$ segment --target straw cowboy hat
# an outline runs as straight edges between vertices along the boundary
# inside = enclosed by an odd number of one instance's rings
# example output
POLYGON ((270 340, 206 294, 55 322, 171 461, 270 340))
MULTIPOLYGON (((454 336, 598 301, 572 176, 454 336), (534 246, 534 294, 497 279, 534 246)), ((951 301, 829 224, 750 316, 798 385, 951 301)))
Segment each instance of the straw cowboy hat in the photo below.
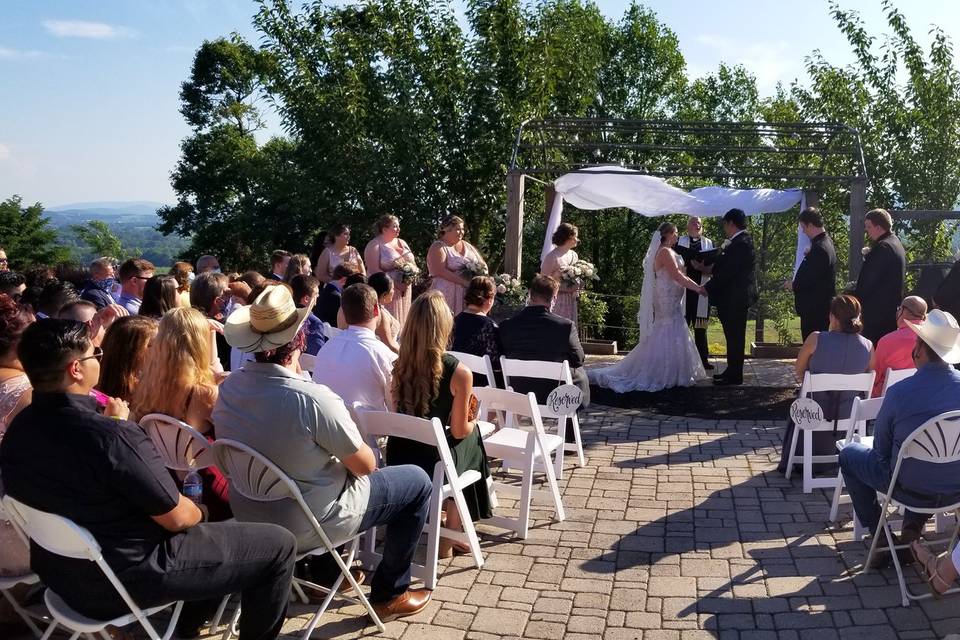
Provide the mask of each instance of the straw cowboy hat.
POLYGON ((310 307, 297 309, 288 287, 280 285, 266 288, 251 305, 238 307, 227 319, 224 326, 224 335, 227 342, 233 347, 243 352, 252 353, 272 350, 287 344, 292 341, 310 313, 310 307))
POLYGON ((928 313, 926 320, 918 324, 908 322, 904 324, 915 333, 947 363, 952 364, 960 363, 960 326, 953 315, 938 309, 934 309, 928 313))

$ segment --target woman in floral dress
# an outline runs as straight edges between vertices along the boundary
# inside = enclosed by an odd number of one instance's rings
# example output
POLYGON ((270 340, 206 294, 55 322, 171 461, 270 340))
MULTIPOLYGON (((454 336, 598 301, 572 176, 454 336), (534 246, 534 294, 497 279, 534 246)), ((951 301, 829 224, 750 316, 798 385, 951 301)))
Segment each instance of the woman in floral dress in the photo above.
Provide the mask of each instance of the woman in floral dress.
POLYGON ((337 265, 346 264, 366 277, 366 271, 358 250, 350 245, 351 231, 349 226, 342 224, 336 224, 328 231, 326 237, 326 245, 316 260, 314 274, 321 282, 321 288, 333 279, 333 272, 337 265))
POLYGON ((427 261, 429 272, 433 279, 432 287, 442 293, 454 316, 463 311, 465 290, 473 276, 486 274, 487 266, 477 249, 464 239, 464 220, 458 216, 452 215, 445 218, 440 224, 438 238, 428 250, 427 261), (470 265, 478 268, 481 272, 470 273, 470 265))
POLYGON ((377 234, 365 247, 364 260, 368 276, 380 272, 388 273, 395 285, 393 300, 386 307, 402 326, 409 311, 412 300, 412 286, 404 281, 400 266, 405 263, 415 263, 415 257, 406 242, 399 237, 400 229, 399 219, 391 214, 380 218, 375 226, 377 234))
POLYGON ((560 284, 560 288, 555 305, 552 310, 554 314, 571 320, 576 325, 578 321, 578 310, 577 301, 580 291, 576 286, 565 283, 561 277, 561 268, 572 265, 578 261, 578 256, 574 249, 579 245, 578 228, 574 225, 562 222, 552 236, 552 242, 555 246, 544 258, 541 265, 541 273, 557 280, 560 284))

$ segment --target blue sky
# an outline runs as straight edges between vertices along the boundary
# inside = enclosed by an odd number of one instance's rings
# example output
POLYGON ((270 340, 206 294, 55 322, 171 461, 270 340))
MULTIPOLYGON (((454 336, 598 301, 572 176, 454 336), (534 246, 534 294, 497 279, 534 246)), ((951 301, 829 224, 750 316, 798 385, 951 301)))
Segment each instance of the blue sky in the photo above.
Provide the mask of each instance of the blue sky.
MULTIPOLYGON (((189 132, 178 111, 179 87, 188 74, 194 50, 203 41, 236 31, 255 42, 258 38, 250 23, 255 6, 250 0, 6 0, 0 7, 0 78, 5 94, 0 103, 0 199, 13 194, 51 206, 84 201, 127 200, 174 201, 168 177, 179 155, 179 143, 189 132)), ((852 61, 848 46, 830 18, 826 0, 650 0, 646 2, 678 36, 690 73, 696 76, 714 70, 720 62, 745 64, 757 77, 762 92, 769 93, 777 83, 804 77, 804 57, 819 48, 831 62, 846 64, 852 61)), ((960 40, 960 1, 904 0, 899 4, 915 34, 925 43, 930 23, 940 24, 956 42, 960 40)), ((872 33, 880 33, 884 23, 879 0, 841 0, 842 7, 860 10, 872 33)), ((603 13, 618 18, 630 0, 596 0, 603 13)))

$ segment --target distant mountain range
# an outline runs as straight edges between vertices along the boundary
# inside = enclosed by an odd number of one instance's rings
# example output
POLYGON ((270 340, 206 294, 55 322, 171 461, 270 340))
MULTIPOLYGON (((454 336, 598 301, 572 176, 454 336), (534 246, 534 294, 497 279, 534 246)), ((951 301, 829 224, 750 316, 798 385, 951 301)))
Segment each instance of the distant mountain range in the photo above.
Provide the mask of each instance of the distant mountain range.
POLYGON ((46 208, 45 213, 50 219, 53 226, 60 228, 76 224, 81 224, 89 220, 101 220, 113 224, 119 223, 144 225, 154 227, 158 221, 156 214, 157 209, 165 205, 163 203, 146 201, 106 201, 74 203, 46 208))

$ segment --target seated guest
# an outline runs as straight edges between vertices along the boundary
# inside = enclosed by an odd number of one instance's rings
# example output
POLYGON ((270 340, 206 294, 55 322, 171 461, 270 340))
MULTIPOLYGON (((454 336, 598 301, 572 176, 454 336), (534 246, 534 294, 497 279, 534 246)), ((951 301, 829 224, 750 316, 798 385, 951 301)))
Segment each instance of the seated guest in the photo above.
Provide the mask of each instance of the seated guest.
POLYGON ((149 345, 158 332, 158 322, 153 318, 138 315, 121 317, 114 322, 106 332, 102 342, 103 355, 101 359, 99 383, 97 389, 106 395, 130 402, 140 378, 149 345))
POLYGON ((337 315, 341 304, 340 300, 341 294, 348 278, 356 273, 349 265, 341 264, 334 269, 332 278, 323 289, 319 297, 316 307, 316 315, 323 321, 334 327, 338 326, 337 315))
POLYGON ((173 276, 165 275, 154 275, 145 284, 142 302, 139 313, 158 319, 171 309, 179 307, 180 299, 177 280, 173 276))
MULTIPOLYGON (((461 517, 469 516, 474 521, 492 517, 492 508, 486 484, 489 473, 485 452, 475 415, 471 415, 472 372, 445 351, 452 327, 452 315, 442 293, 437 290, 431 290, 414 300, 401 333, 401 348, 392 373, 392 396, 397 412, 427 419, 438 418, 444 426, 457 473, 474 470, 481 474, 481 480, 462 489, 470 514, 460 514, 452 500, 448 500, 445 508, 447 527, 456 530, 462 526, 461 517)), ((415 464, 431 476, 440 454, 435 447, 404 438, 389 437, 386 449, 387 465, 415 464)), ((441 557, 470 552, 469 547, 442 537, 439 552, 441 557)))
MULTIPOLYGON (((376 470, 373 453, 363 441, 342 400, 325 387, 299 377, 296 365, 306 340, 302 325, 310 309, 297 309, 287 286, 276 286, 265 289, 251 305, 238 308, 227 320, 224 331, 233 348, 255 354, 256 362, 246 364, 223 382, 213 416, 220 437, 240 441, 263 454, 294 480, 332 543, 337 544, 373 526, 387 525, 383 556, 372 579, 370 601, 383 622, 422 611, 430 600, 431 591, 410 589, 410 567, 426 518, 432 485, 421 469, 408 466, 376 470)), ((234 491, 231 506, 239 519, 279 523, 295 533, 301 552, 322 544, 293 501, 271 502, 250 501, 234 491)))
POLYGON ((26 281, 23 275, 17 272, 11 271, 0 271, 0 294, 4 294, 10 296, 15 302, 19 302, 21 296, 26 288, 26 281))
POLYGON ((397 341, 400 330, 400 323, 386 306, 392 303, 395 292, 394 282, 385 272, 378 272, 370 275, 368 283, 378 295, 378 302, 380 309, 380 319, 375 332, 378 338, 395 353, 399 353, 399 345, 397 341))
MULTIPOLYGON (((917 373, 891 387, 888 391, 874 425, 873 449, 858 442, 849 444, 839 452, 840 465, 845 483, 860 523, 876 535, 881 513, 876 491, 888 490, 901 445, 905 439, 926 421, 944 412, 960 410, 960 372, 949 365, 960 363, 960 327, 951 314, 933 309, 922 323, 905 325, 918 336, 912 354, 917 373)), ((903 491, 903 498, 915 506, 932 508, 956 502, 960 497, 960 462, 933 464, 910 459, 903 462, 898 477, 898 491, 903 491)), ((900 541, 905 544, 917 540, 929 515, 914 513, 908 510, 905 514, 900 541)), ((877 565, 882 565, 888 558, 878 558, 877 565)))
POLYGON ((379 322, 379 307, 376 294, 372 288, 363 284, 354 284, 343 290, 341 308, 349 327, 329 340, 319 352, 313 374, 314 381, 327 386, 342 399, 348 407, 358 402, 371 409, 385 411, 392 410, 391 391, 391 374, 396 355, 377 338, 374 331, 379 322))
POLYGON ((95 347, 101 347, 106 330, 119 318, 128 316, 126 309, 114 303, 97 310, 96 306, 91 302, 84 300, 75 300, 64 305, 56 315, 56 319, 73 320, 85 323, 88 327, 91 339, 95 347))
MULTIPOLYGON (((871 342, 862 336, 861 308, 858 300, 849 294, 833 297, 830 306, 829 331, 815 331, 809 335, 800 350, 795 365, 795 377, 798 382, 802 382, 807 371, 813 374, 858 374, 868 371, 872 350, 871 342)), ((825 420, 837 420, 849 418, 856 392, 844 391, 829 391, 808 394, 821 406, 825 420)), ((836 451, 836 440, 840 438, 831 431, 812 432, 814 455, 834 455, 836 451)), ((781 459, 778 469, 782 472, 786 470, 794 426, 791 420, 784 434, 781 459)), ((803 445, 802 438, 797 439, 797 455, 801 454, 803 445)))
MULTIPOLYGON (((137 605, 145 609, 181 599, 195 602, 241 592, 241 637, 276 639, 284 620, 295 559, 295 542, 290 533, 277 525, 230 522, 200 524, 201 512, 187 497, 181 495, 148 437, 138 425, 127 420, 126 402, 111 398, 101 415, 90 392, 98 383, 99 360, 83 323, 52 319, 35 322, 23 334, 17 353, 34 388, 35 401, 14 419, 0 445, 0 469, 7 494, 35 508, 63 516, 88 529, 102 548, 102 555, 137 605)), ((59 556, 34 544, 30 565, 44 583, 80 614, 97 619, 110 619, 130 611, 95 563, 59 556)))
MULTIPOLYGON (((528 303, 526 307, 500 324, 500 339, 505 357, 514 359, 559 362, 567 360, 571 369, 573 383, 581 389, 583 396, 582 408, 588 406, 590 397, 589 384, 584 367, 585 356, 578 337, 576 325, 571 321, 551 313, 559 288, 557 280, 543 275, 536 275, 531 283, 528 303)), ((545 403, 548 393, 559 384, 548 380, 510 379, 515 391, 523 393, 533 391, 540 403, 545 403)), ((572 431, 567 429, 567 442, 573 442, 572 431)))
POLYGON ((918 324, 926 318, 927 305, 923 298, 916 296, 908 296, 901 303, 897 311, 897 330, 882 337, 877 343, 868 369, 877 372, 872 393, 872 398, 882 396, 887 370, 913 369, 912 351, 916 341, 916 334, 905 325, 909 323, 918 324))
POLYGON ((139 313, 146 281, 153 277, 155 270, 154 265, 147 260, 136 258, 130 259, 121 264, 119 271, 121 289, 117 302, 126 309, 132 315, 139 313))
POLYGON ((220 265, 217 257, 212 255, 203 255, 198 258, 196 264, 196 274, 199 275, 208 272, 220 273, 220 265))
MULTIPOLYGON (((156 336, 152 340, 130 404, 132 418, 138 420, 151 413, 161 413, 186 423, 204 435, 212 442, 215 437, 212 414, 218 395, 215 375, 211 368, 211 327, 200 311, 190 308, 174 308, 160 319, 156 336)), ((208 508, 211 521, 220 521, 231 517, 226 479, 215 466, 199 471, 203 481, 203 502, 208 508)))
MULTIPOLYGON (((29 380, 17 355, 17 346, 25 329, 34 321, 33 315, 19 306, 8 295, 0 294, 0 439, 1 441, 11 421, 23 409, 32 402, 32 390, 29 380)), ((9 521, 0 518, 0 577, 21 576, 29 572, 29 552, 9 521)))
POLYGON ((185 307, 190 307, 189 295, 190 285, 195 276, 192 265, 187 262, 180 261, 173 264, 169 273, 177 281, 177 292, 179 300, 178 306, 185 307))
POLYGON ((284 281, 284 277, 291 254, 284 250, 275 250, 271 256, 271 273, 269 278, 278 281, 284 281))
POLYGON ((37 319, 52 318, 56 318, 61 308, 71 302, 79 300, 79 296, 75 288, 68 282, 54 279, 46 282, 43 286, 39 297, 36 315, 37 319))
POLYGON ((258 272, 250 270, 245 272, 240 276, 239 281, 247 284, 252 289, 265 281, 265 278, 258 272))
MULTIPOLYGON (((201 311, 209 319, 221 323, 225 320, 224 311, 229 300, 232 295, 228 288, 228 277, 218 271, 208 271, 197 276, 191 286, 190 297, 192 307, 201 311)), ((219 331, 216 335, 217 356, 224 371, 231 371, 231 348, 219 331)))
MULTIPOLYGON (((304 308, 313 309, 319 293, 319 280, 311 275, 298 274, 294 276, 289 283, 292 290, 292 294, 297 308, 304 308)), ((316 317, 312 312, 308 314, 304 327, 307 337, 307 344, 305 352, 311 355, 316 355, 327 340, 323 321, 316 317)))
MULTIPOLYGON (((487 276, 477 276, 471 280, 466 290, 464 300, 464 310, 454 318, 452 350, 479 356, 489 355, 496 372, 501 368, 499 360, 503 352, 497 324, 487 316, 494 303, 496 292, 495 280, 487 276)), ((488 384, 497 385, 497 381, 487 381, 483 374, 475 374, 474 385, 481 386, 488 384)))
POLYGON ((112 291, 116 282, 113 259, 108 257, 102 257, 92 261, 89 266, 89 277, 82 282, 80 297, 96 305, 97 310, 115 302, 112 295, 112 291))
POLYGON ((295 254, 288 259, 284 275, 283 281, 289 283, 292 278, 297 275, 311 275, 313 270, 308 256, 304 254, 295 254))
MULTIPOLYGON (((347 277, 342 285, 342 289, 345 289, 354 284, 366 284, 366 278, 363 273, 357 272, 347 277)), ((336 328, 343 330, 347 328, 348 324, 344 318, 342 309, 339 309, 337 315, 337 321, 336 328)))

